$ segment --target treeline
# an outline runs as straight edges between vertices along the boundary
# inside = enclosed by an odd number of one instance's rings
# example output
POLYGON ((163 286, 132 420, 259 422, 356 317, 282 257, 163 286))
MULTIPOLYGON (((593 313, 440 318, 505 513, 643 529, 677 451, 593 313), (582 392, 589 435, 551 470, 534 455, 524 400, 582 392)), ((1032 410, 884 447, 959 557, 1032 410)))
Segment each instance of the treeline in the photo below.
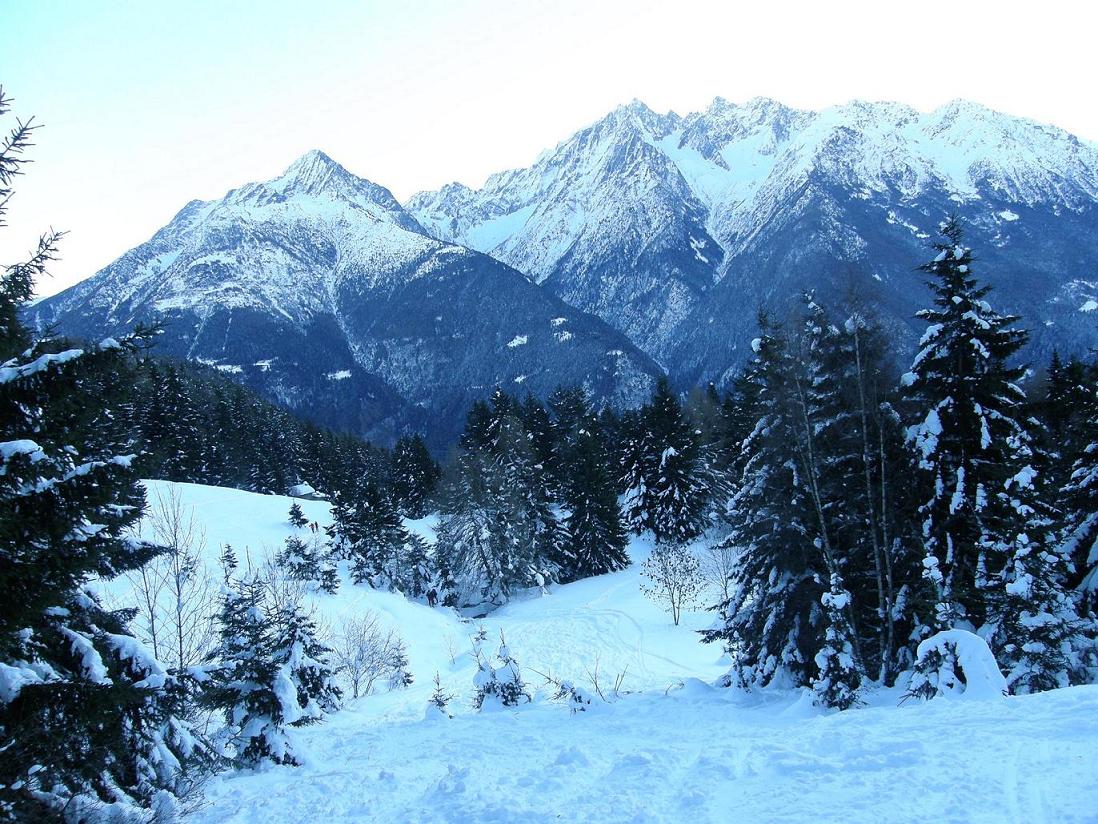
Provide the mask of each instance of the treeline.
POLYGON ((156 356, 144 350, 127 358, 109 396, 117 402, 112 420, 119 437, 129 439, 137 456, 133 465, 141 477, 224 486, 262 493, 284 494, 304 482, 323 496, 352 498, 366 481, 382 485, 394 496, 402 514, 422 515, 423 500, 409 498, 421 484, 413 480, 435 476, 439 470, 419 435, 402 437, 392 449, 385 449, 350 435, 336 433, 304 421, 209 367, 156 356))

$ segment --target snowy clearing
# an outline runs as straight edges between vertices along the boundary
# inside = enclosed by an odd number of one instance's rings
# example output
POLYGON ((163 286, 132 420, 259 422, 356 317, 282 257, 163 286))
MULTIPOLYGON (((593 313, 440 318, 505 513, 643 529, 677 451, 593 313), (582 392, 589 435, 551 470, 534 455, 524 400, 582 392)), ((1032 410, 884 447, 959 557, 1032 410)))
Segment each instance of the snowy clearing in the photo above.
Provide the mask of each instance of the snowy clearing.
MULTIPOLYGON (((685 612, 680 627, 639 592, 639 564, 651 547, 639 539, 629 547, 635 564, 625 571, 558 587, 542 598, 533 592, 480 621, 464 620, 455 613, 350 584, 345 573, 338 594, 313 598, 320 620, 333 627, 345 616, 372 609, 404 635, 415 680, 411 688, 362 697, 320 724, 293 731, 306 765, 218 775, 208 783, 206 800, 190 820, 197 822, 492 822, 535 821, 663 822, 926 821, 991 822, 1094 821, 1097 808, 1098 685, 1021 697, 898 703, 900 691, 871 693, 867 707, 843 713, 822 713, 800 692, 773 690, 749 694, 707 686, 728 669, 718 648, 700 643, 696 630, 713 622, 708 611, 685 612), (488 633, 485 650, 494 651, 502 629, 535 699, 517 710, 478 714, 471 709, 475 668, 469 639, 481 624, 488 633), (535 671, 573 680, 589 690, 596 660, 604 691, 624 672, 622 699, 572 716, 535 671), (436 670, 451 701, 452 720, 423 720, 436 670)), ((257 564, 292 532, 285 516, 293 499, 189 484, 148 483, 150 502, 174 488, 204 525, 210 567, 226 541, 257 564)), ((329 522, 326 502, 299 501, 309 521, 329 522)), ((429 517, 408 526, 430 538, 433 524, 429 517)), ((116 595, 126 584, 117 581, 108 587, 116 595)))

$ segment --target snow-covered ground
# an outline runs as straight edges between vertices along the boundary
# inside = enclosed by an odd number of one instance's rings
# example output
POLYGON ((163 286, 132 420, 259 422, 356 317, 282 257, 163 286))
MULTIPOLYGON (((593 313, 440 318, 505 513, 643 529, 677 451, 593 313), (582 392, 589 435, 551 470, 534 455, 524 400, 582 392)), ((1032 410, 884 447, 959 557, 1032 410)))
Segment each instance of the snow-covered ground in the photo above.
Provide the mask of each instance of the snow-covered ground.
MULTIPOLYGON (((306 765, 223 775, 212 779, 194 822, 509 822, 513 821, 690 822, 862 821, 1021 822, 1098 821, 1098 687, 1079 687, 1026 697, 935 701, 897 707, 897 692, 872 694, 868 707, 844 713, 821 713, 801 694, 778 691, 747 695, 706 685, 727 669, 717 648, 701 643, 695 630, 712 622, 709 612, 686 613, 680 627, 639 593, 637 564, 622 572, 555 588, 547 597, 532 593, 480 621, 464 621, 454 613, 344 582, 336 596, 319 596, 314 604, 323 623, 336 627, 343 616, 371 609, 398 629, 406 641, 415 682, 409 689, 360 698, 321 724, 295 731, 306 765), (534 703, 512 712, 474 713, 471 708, 475 667, 469 639, 480 625, 489 633, 485 651, 495 650, 500 629, 536 695, 534 703), (604 690, 624 671, 622 699, 574 716, 543 687, 541 672, 589 686, 596 664, 604 690), (423 720, 435 671, 454 698, 452 720, 423 720)), ((256 562, 282 545, 290 499, 194 485, 149 482, 151 500, 174 487, 204 525, 211 566, 225 541, 256 562)), ((329 517, 325 503, 303 501, 306 516, 324 525, 329 517)), ((639 540, 631 548, 634 559, 643 558, 649 547, 639 540)), ((429 520, 413 526, 429 535, 429 520)))

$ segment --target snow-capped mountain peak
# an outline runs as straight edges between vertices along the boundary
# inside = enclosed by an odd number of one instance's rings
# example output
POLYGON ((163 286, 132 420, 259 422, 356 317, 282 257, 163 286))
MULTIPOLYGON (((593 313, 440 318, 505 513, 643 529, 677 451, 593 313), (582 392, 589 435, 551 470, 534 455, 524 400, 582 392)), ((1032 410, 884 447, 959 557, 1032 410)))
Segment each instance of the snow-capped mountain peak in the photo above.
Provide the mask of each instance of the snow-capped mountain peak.
POLYGON ((313 150, 295 161, 276 179, 244 185, 215 201, 191 203, 153 237, 83 283, 33 306, 33 321, 61 326, 67 333, 97 339, 144 320, 166 323, 159 351, 213 364, 319 422, 389 440, 404 427, 424 428, 434 443, 447 442, 461 423, 461 410, 495 386, 521 383, 523 389, 546 396, 560 382, 586 386, 595 398, 633 404, 647 393, 658 368, 623 335, 532 284, 521 273, 481 253, 430 237, 386 188, 354 175, 322 152, 313 150), (552 324, 565 317, 565 330, 552 324))
MULTIPOLYGON (((622 106, 540 156, 531 167, 494 175, 478 190, 449 188, 415 195, 406 206, 432 234, 490 254, 510 264, 572 303, 600 315, 663 363, 675 362, 684 337, 708 336, 721 316, 710 296, 725 289, 736 295, 737 326, 750 323, 756 307, 787 291, 775 285, 791 277, 818 281, 823 274, 803 271, 808 258, 824 270, 868 267, 870 244, 892 234, 890 259, 904 246, 915 265, 922 245, 947 211, 961 210, 995 249, 1025 236, 1036 223, 1009 223, 1028 210, 1044 215, 1093 215, 1098 193, 1098 147, 1054 127, 1001 113, 967 100, 953 100, 928 113, 896 102, 856 100, 817 111, 794 108, 764 96, 738 103, 717 97, 704 110, 686 115, 658 114, 638 100, 622 106)), ((723 340, 707 340, 692 357, 711 362, 715 351, 739 347, 724 334, 723 340)), ((884 282, 880 272, 864 272, 874 284, 884 282)))

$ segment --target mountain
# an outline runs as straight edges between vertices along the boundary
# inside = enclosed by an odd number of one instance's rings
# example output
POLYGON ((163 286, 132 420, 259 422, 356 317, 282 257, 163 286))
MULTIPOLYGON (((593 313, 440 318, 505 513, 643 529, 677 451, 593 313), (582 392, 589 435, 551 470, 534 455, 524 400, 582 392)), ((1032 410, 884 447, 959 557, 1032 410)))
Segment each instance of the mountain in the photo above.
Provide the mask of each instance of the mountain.
POLYGON ((1094 344, 1094 309, 1098 287, 1098 148, 1061 130, 957 100, 927 114, 899 104, 855 102, 815 112, 795 109, 761 97, 738 106, 718 98, 706 110, 685 116, 657 114, 635 100, 541 155, 531 167, 495 174, 477 191, 455 183, 411 198, 406 207, 434 236, 477 249, 508 263, 571 304, 602 317, 666 367, 682 383, 722 378, 745 357, 760 306, 782 314, 801 291, 811 289, 832 304, 854 294, 873 305, 906 353, 918 337, 912 315, 928 299, 914 268, 927 259, 927 244, 944 216, 955 212, 968 227, 969 241, 980 256, 979 274, 995 285, 992 299, 1000 309, 1021 313, 1035 333, 1030 355, 1043 358, 1053 345, 1076 352, 1094 344))
POLYGON ((426 431, 437 448, 453 440, 469 403, 499 385, 544 396, 560 383, 584 384, 597 399, 628 406, 646 396, 658 367, 623 336, 598 319, 572 308, 504 263, 475 251, 428 237, 422 226, 383 187, 354 176, 320 151, 313 151, 294 162, 280 178, 235 189, 218 201, 190 203, 164 228, 91 278, 30 308, 30 321, 74 336, 101 337, 146 321, 163 323, 160 352, 209 363, 317 422, 387 442, 408 429, 426 431))

